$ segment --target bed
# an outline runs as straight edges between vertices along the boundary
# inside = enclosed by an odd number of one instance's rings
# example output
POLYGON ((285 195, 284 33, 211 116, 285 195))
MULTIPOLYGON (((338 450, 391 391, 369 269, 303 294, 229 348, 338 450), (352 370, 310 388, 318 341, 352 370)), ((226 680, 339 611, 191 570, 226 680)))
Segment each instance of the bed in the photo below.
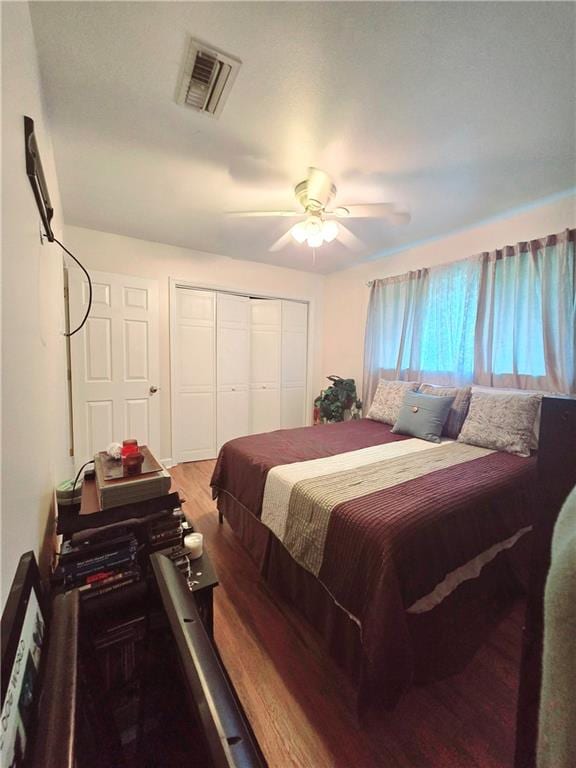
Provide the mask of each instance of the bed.
POLYGON ((412 682, 439 678, 461 670, 484 641, 495 621, 522 587, 523 567, 538 497, 535 457, 525 458, 444 439, 437 444, 392 433, 389 425, 367 419, 287 430, 238 438, 222 446, 210 484, 220 512, 243 542, 274 591, 291 601, 321 634, 329 652, 357 685, 359 709, 378 704, 391 708, 412 682))

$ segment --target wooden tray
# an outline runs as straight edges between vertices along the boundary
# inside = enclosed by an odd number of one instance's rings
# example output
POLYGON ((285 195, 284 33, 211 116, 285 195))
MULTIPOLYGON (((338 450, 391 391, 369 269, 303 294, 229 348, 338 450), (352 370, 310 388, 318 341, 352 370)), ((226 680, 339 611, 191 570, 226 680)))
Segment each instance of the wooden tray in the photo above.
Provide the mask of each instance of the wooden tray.
POLYGON ((117 480, 122 480, 126 478, 135 479, 144 475, 160 471, 162 471, 163 468, 149 450, 147 446, 139 446, 140 451, 144 457, 141 472, 132 475, 128 474, 123 464, 122 460, 117 460, 111 459, 105 451, 99 452, 98 456, 100 460, 104 481, 109 482, 117 480))

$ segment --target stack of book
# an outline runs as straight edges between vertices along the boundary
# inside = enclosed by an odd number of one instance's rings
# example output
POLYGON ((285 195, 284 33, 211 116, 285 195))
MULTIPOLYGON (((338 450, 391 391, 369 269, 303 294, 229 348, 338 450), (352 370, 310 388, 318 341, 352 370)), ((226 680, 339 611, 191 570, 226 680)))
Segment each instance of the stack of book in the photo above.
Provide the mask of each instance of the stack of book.
POLYGON ((180 512, 175 512, 163 517, 149 523, 147 529, 149 551, 152 552, 172 546, 181 544, 182 540, 183 530, 182 523, 183 517, 180 512))
POLYGON ((134 534, 125 530, 116 530, 113 535, 105 538, 99 536, 76 545, 68 541, 62 545, 58 567, 56 568, 53 579, 58 586, 65 590, 78 588, 83 601, 90 601, 95 598, 118 591, 141 580, 141 572, 137 560, 138 542, 134 534))
POLYGON ((94 645, 100 659, 102 672, 106 688, 119 682, 126 682, 130 680, 139 664, 138 648, 146 633, 146 619, 144 615, 135 615, 119 622, 114 622, 104 627, 94 638, 94 645))

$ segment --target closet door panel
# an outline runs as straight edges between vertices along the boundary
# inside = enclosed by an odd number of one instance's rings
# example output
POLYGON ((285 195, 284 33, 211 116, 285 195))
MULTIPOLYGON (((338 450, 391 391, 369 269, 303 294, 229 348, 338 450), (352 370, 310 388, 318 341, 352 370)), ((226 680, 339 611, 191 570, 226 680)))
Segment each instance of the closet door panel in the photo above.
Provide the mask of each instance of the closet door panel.
POLYGON ((306 333, 308 321, 308 307, 307 303, 286 300, 282 300, 282 324, 283 330, 290 331, 301 331, 306 333))
POLYGON ((216 395, 212 392, 189 392, 181 395, 179 432, 182 436, 179 446, 181 455, 176 460, 183 461, 192 461, 216 457, 216 437, 215 433, 216 415, 216 395))
POLYGON ((250 392, 247 387, 242 389, 234 388, 227 388, 218 392, 217 422, 218 426, 218 446, 220 449, 222 445, 230 440, 249 434, 250 418, 250 392))
POLYGON ((281 402, 280 389, 277 387, 270 389, 264 385, 259 387, 254 386, 251 391, 251 401, 252 433, 256 434, 275 430, 280 428, 281 424, 281 402))
POLYGON ((307 339, 308 308, 306 304, 289 301, 282 301, 282 351, 281 400, 281 424, 283 428, 291 428, 306 425, 307 348, 308 344, 307 339))
POLYGON ((281 422, 283 428, 292 428, 304 426, 306 422, 305 417, 305 387, 293 387, 282 389, 281 410, 281 422))
POLYGON ((216 296, 215 292, 176 287, 175 298, 176 306, 173 343, 175 356, 174 372, 173 439, 174 457, 176 461, 193 461, 214 458, 216 454, 216 296))
POLYGON ((178 365, 179 382, 181 387, 189 391, 203 391, 215 388, 215 336, 213 327, 193 326, 182 325, 180 329, 178 341, 178 365))
POLYGON ((250 410, 250 297, 219 293, 217 299, 217 390, 218 394, 217 417, 217 450, 227 441, 251 433, 250 410))
POLYGON ((214 322, 215 303, 215 293, 212 291, 205 291, 194 289, 178 288, 176 298, 178 315, 181 320, 197 323, 202 323, 213 326, 214 322))
POLYGON ((270 327, 280 330, 282 319, 282 302, 279 300, 257 299, 251 299, 251 321, 252 327, 270 327))
POLYGON ((289 386, 303 386, 306 382, 307 360, 307 338, 306 333, 286 331, 282 335, 282 383, 284 387, 289 386))
POLYGON ((242 329, 236 328, 218 327, 218 363, 217 367, 218 377, 218 387, 237 385, 248 385, 250 377, 250 336, 248 328, 242 329))
POLYGON ((278 300, 251 299, 251 420, 252 434, 271 431, 281 427, 281 348, 282 302, 278 300))
POLYGON ((251 370, 250 377, 252 384, 266 384, 279 387, 280 381, 281 347, 280 343, 281 339, 280 330, 253 328, 251 332, 251 370))
POLYGON ((236 385, 248 385, 250 380, 250 301, 248 297, 223 294, 218 294, 217 315, 217 338, 218 357, 217 366, 218 388, 236 385))

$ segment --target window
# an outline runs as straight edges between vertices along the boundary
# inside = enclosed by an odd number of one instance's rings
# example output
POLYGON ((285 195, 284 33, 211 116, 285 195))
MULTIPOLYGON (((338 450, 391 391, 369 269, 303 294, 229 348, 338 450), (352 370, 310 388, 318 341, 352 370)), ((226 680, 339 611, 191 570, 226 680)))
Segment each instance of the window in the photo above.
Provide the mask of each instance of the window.
POLYGON ((474 263, 465 261, 430 271, 422 316, 420 370, 423 374, 442 374, 453 373, 464 379, 471 379, 474 367, 474 340, 479 284, 479 271, 474 263))
POLYGON ((576 276, 574 262, 575 229, 560 234, 449 264, 376 281, 372 285, 365 335, 364 400, 369 403, 379 378, 424 380, 440 384, 478 383, 494 386, 528 388, 567 393, 576 393, 576 276))

